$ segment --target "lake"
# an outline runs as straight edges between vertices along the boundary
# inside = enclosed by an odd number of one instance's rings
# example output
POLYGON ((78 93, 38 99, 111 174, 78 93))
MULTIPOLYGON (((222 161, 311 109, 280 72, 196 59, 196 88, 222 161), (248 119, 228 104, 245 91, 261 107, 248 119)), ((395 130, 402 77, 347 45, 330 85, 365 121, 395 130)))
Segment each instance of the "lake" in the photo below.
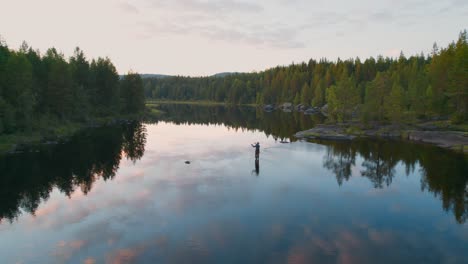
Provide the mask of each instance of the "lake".
POLYGON ((30 152, 0 157, 0 263, 301 263, 468 263, 468 160, 466 156, 435 147, 395 141, 365 140, 349 142, 316 142, 296 141, 292 135, 323 121, 323 117, 281 112, 265 113, 254 108, 235 108, 180 105, 161 105, 166 114, 160 120, 146 123, 136 122, 84 130, 67 141, 57 144, 32 147, 30 152), (258 163, 255 158, 254 142, 260 142, 261 150, 258 163))

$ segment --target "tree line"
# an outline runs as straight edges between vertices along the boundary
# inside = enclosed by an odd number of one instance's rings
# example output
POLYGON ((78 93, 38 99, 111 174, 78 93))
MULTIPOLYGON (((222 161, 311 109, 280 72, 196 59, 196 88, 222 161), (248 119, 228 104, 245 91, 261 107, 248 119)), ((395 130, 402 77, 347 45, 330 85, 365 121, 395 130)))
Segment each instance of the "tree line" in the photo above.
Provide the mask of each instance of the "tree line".
POLYGON ((48 127, 56 123, 63 123, 63 121, 80 122, 85 122, 97 117, 107 117, 125 114, 133 114, 141 112, 144 108, 144 91, 141 77, 135 73, 129 73, 121 79, 109 58, 100 58, 89 61, 81 49, 77 47, 71 57, 67 59, 54 48, 48 49, 44 55, 24 42, 18 50, 11 50, 5 42, 0 40, 0 134, 8 134, 18 132, 25 132, 48 127))
POLYGON ((449 117, 455 122, 460 123, 466 121, 468 116, 468 49, 466 30, 461 32, 457 41, 450 43, 446 48, 439 48, 435 43, 430 54, 426 56, 422 54, 406 58, 402 52, 398 58, 372 57, 362 61, 358 58, 333 62, 323 59, 318 61, 311 59, 308 63, 294 64, 287 66, 279 66, 262 72, 238 73, 221 77, 217 76, 203 77, 186 77, 180 76, 143 79, 146 98, 157 99, 184 100, 207 100, 237 104, 279 104, 285 102, 321 107, 328 104, 329 118, 338 121, 346 121, 358 116, 364 121, 373 121, 396 122, 413 121, 418 118, 449 117))
MULTIPOLYGON (((171 122, 178 125, 181 124, 193 125, 192 124, 217 125, 222 125, 234 130, 263 131, 267 136, 280 141, 284 140, 295 141, 298 139, 293 136, 297 131, 305 130, 315 126, 316 124, 323 123, 323 116, 319 115, 304 115, 297 112, 291 113, 286 113, 282 111, 276 111, 267 113, 258 108, 244 106, 236 107, 193 105, 185 104, 162 104, 157 108, 166 113, 156 119, 156 123, 160 121, 171 122)), ((151 122, 151 120, 146 119, 145 122, 151 122)))

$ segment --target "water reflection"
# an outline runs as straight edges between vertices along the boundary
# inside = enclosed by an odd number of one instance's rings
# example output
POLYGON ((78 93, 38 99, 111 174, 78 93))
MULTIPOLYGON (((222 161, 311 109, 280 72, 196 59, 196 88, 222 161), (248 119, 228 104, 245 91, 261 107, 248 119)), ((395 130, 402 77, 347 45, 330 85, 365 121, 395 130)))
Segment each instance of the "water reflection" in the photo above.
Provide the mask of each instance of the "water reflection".
POLYGON ((453 211, 456 220, 460 223, 465 223, 468 216, 468 164, 466 156, 430 146, 403 143, 391 141, 373 140, 360 140, 362 141, 344 142, 321 141, 317 142, 327 146, 327 153, 324 158, 323 166, 335 174, 338 184, 342 185, 344 181, 348 181, 353 174, 352 169, 356 164, 357 156, 362 158, 361 169, 358 174, 370 180, 375 188, 382 188, 390 186, 395 175, 395 167, 400 163, 404 165, 407 176, 419 165, 421 177, 421 191, 428 190, 440 198, 446 211, 453 211))
POLYGON ((313 126, 315 118, 294 113, 273 112, 263 115, 252 108, 243 109, 214 107, 167 106, 164 121, 154 125, 136 123, 86 130, 65 144, 41 148, 41 152, 2 157, 0 161, 0 216, 13 222, 0 224, 0 254, 4 263, 127 263, 368 263, 435 262, 466 263, 468 234, 466 227, 467 205, 467 161, 465 157, 433 147, 387 141, 333 142, 329 141, 281 143, 296 140, 288 134, 301 129, 297 122, 313 126), (255 159, 255 150, 249 145, 259 141, 262 146, 260 159, 255 159), (23 210, 35 215, 22 214, 23 210))
POLYGON ((91 190, 95 181, 101 178, 105 180, 113 179, 118 169, 123 156, 135 162, 144 155, 146 138, 145 126, 138 122, 132 122, 127 124, 90 129, 84 131, 74 136, 67 142, 51 146, 43 146, 33 151, 15 155, 7 155, 0 158, 0 191, 1 195, 0 212, 0 222, 6 219, 12 221, 20 215, 22 210, 34 215, 41 202, 48 200, 51 191, 56 187, 68 197, 79 187, 85 195, 91 190))
MULTIPOLYGON (((47 200, 51 191, 55 187, 68 196, 78 187, 86 195, 92 188, 93 182, 100 178, 107 180, 115 177, 122 155, 134 162, 144 155, 146 140, 145 126, 138 122, 133 122, 128 124, 86 130, 82 133, 76 135, 68 142, 49 147, 43 147, 38 154, 34 152, 7 156, 0 158, 1 183, 2 203, 0 203, 0 220, 7 219, 11 221, 17 217, 22 210, 34 214, 40 203, 47 200)), ((388 141, 365 140, 348 142, 314 141, 327 146, 322 165, 336 176, 337 183, 341 186, 353 176, 359 175, 368 179, 378 189, 390 186, 395 175, 395 168, 400 162, 404 164, 407 176, 419 165, 421 172, 421 190, 432 192, 442 200, 443 208, 447 211, 453 211, 455 217, 459 223, 464 223, 468 216, 468 167, 466 157, 445 150, 427 146, 388 141), (361 157, 362 162, 356 164, 357 157, 361 157), (358 167, 359 173, 353 173, 353 169, 358 167)), ((163 105, 161 109, 167 113, 163 119, 178 124, 222 124, 235 129, 260 130, 277 140, 289 139, 295 141, 291 135, 300 130, 308 128, 321 121, 320 117, 304 115, 300 113, 286 113, 280 112, 266 113, 250 107, 243 108, 207 107, 184 105, 163 105)), ((253 173, 259 176, 260 164, 256 154, 253 173)))
MULTIPOLYGON (((0 169, 2 173, 0 191, 3 197, 0 207, 0 219, 14 220, 22 210, 34 214, 40 203, 48 199, 50 192, 55 185, 68 196, 79 186, 85 195, 91 190, 94 181, 100 178, 112 179, 118 169, 122 154, 134 162, 144 155, 146 139, 145 127, 140 123, 134 122, 129 124, 88 130, 73 137, 70 142, 42 149, 40 153, 26 153, 21 155, 9 156, 0 159, 0 169)), ((352 168, 356 166, 356 157, 360 156, 364 159, 360 166, 360 175, 369 179, 375 188, 383 188, 391 185, 396 165, 400 162, 404 163, 407 175, 419 164, 422 170, 421 189, 432 192, 442 199, 444 210, 453 211, 458 222, 465 223, 468 213, 468 171, 466 158, 448 151, 431 147, 387 141, 366 140, 349 143, 325 141, 317 142, 328 147, 322 165, 334 173, 340 186, 353 175, 352 168)), ((297 131, 314 125, 314 117, 281 112, 264 113, 252 108, 199 107, 187 105, 164 105, 162 109, 168 113, 163 120, 169 120, 177 124, 185 123, 192 124, 223 124, 236 129, 259 129, 277 139, 289 138, 295 140, 291 135, 297 131)), ((254 172, 257 176, 260 172, 259 161, 256 156, 254 172)))
POLYGON ((235 129, 259 130, 263 132, 268 136, 272 136, 276 140, 290 139, 292 141, 297 140, 293 136, 296 132, 310 128, 324 121, 324 117, 320 115, 306 115, 296 112, 289 113, 280 111, 268 112, 252 107, 235 107, 213 106, 177 105, 164 104, 159 107, 162 111, 168 113, 159 120, 170 122, 177 124, 190 124, 223 125, 235 129))
MULTIPOLYGON (((356 166, 356 157, 360 156, 364 161, 360 163, 359 175, 369 179, 375 188, 380 189, 390 186, 395 175, 395 168, 401 161, 405 166, 407 176, 419 165, 422 171, 421 189, 429 191, 440 197, 443 203, 443 208, 447 211, 453 211, 455 217, 459 223, 465 223, 468 213, 468 162, 466 156, 430 146, 401 142, 377 140, 365 140, 351 142, 313 141, 328 147, 324 159, 323 166, 334 173, 339 185, 349 180, 352 175, 352 168, 356 166)), ((324 117, 319 115, 306 115, 297 112, 287 113, 276 111, 270 113, 251 107, 238 107, 179 105, 161 105, 161 110, 167 113, 162 120, 179 124, 207 124, 224 125, 236 129, 258 130, 262 131, 268 136, 281 141, 288 139, 293 142, 297 140, 292 135, 298 131, 307 129, 324 121, 324 117)), ((255 163, 255 173, 259 174, 259 164, 255 163)))
POLYGON ((259 176, 260 172, 260 166, 259 159, 256 158, 254 164, 255 168, 256 169, 252 170, 252 174, 256 174, 254 175, 259 176))

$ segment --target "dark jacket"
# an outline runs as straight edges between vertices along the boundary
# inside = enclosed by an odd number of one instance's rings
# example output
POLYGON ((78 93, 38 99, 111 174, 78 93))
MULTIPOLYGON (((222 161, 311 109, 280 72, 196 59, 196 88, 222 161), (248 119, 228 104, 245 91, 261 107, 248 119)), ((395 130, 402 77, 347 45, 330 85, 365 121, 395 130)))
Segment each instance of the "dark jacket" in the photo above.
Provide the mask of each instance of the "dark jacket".
POLYGON ((252 144, 252 148, 253 146, 255 148, 257 153, 260 151, 260 144, 256 143, 257 144, 252 144))

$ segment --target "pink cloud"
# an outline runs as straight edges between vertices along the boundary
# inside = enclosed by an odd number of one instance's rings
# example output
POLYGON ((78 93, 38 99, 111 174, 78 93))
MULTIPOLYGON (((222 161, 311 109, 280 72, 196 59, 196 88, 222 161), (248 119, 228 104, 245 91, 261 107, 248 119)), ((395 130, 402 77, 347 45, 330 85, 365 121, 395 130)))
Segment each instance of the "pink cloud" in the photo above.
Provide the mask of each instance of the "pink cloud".
POLYGON ((339 236, 341 244, 342 243, 344 243, 354 248, 359 248, 363 245, 362 244, 359 238, 353 233, 349 231, 346 230, 342 232, 341 233, 339 236))
POLYGON ((57 247, 62 248, 70 248, 76 250, 77 250, 81 249, 85 244, 86 246, 87 242, 83 240, 75 240, 68 242, 64 241, 60 241, 57 243, 57 247))
POLYGON ((52 255, 57 257, 62 260, 60 261, 66 262, 76 253, 78 252, 84 247, 88 244, 88 242, 83 240, 74 240, 72 241, 60 241, 58 242, 52 255))
POLYGON ((329 242, 324 240, 320 238, 315 238, 312 240, 312 244, 318 248, 322 251, 326 253, 331 253, 335 251, 336 249, 334 245, 329 242))
POLYGON ((107 261, 105 261, 109 264, 115 264, 128 263, 134 261, 135 259, 139 254, 139 250, 133 249, 120 249, 108 256, 107 261))
POLYGON ((368 233, 369 239, 373 242, 377 243, 378 244, 387 244, 393 241, 393 235, 389 232, 382 232, 372 229, 368 231, 368 233))
POLYGON ((137 201, 144 201, 148 200, 151 196, 152 194, 149 190, 145 189, 142 190, 137 193, 136 193, 135 197, 137 201))
POLYGON ((81 189, 78 189, 74 191, 70 196, 70 200, 79 200, 86 196, 82 191, 81 189))
POLYGON ((116 178, 116 182, 129 182, 137 180, 143 178, 145 175, 145 171, 141 169, 137 170, 128 175, 120 175, 116 178))
POLYGON ((304 251, 302 250, 294 250, 288 254, 287 263, 290 264, 301 264, 310 263, 308 260, 306 255, 304 251))
POLYGON ((86 264, 95 264, 96 262, 97 261, 93 258, 89 258, 85 259, 83 263, 86 264))
POLYGON ((58 203, 56 202, 50 201, 52 202, 47 203, 42 207, 36 210, 36 211, 34 214, 34 216, 39 217, 47 216, 47 215, 55 213, 59 208, 60 207, 58 203))

